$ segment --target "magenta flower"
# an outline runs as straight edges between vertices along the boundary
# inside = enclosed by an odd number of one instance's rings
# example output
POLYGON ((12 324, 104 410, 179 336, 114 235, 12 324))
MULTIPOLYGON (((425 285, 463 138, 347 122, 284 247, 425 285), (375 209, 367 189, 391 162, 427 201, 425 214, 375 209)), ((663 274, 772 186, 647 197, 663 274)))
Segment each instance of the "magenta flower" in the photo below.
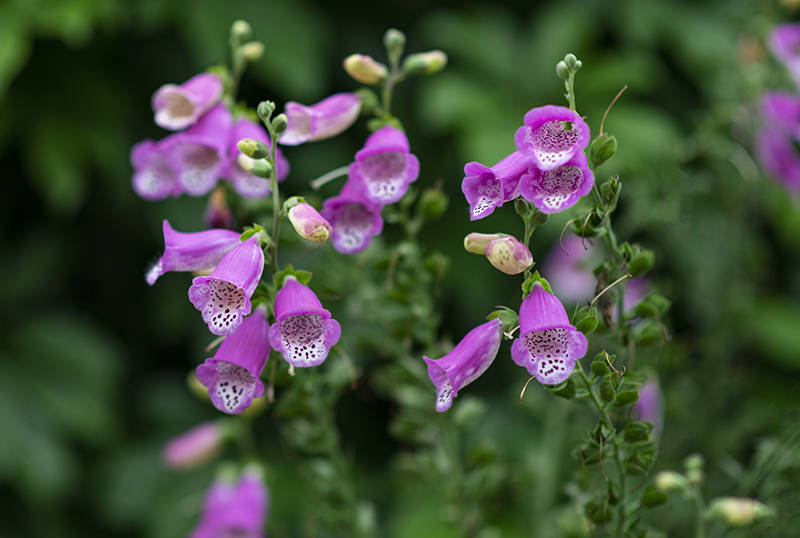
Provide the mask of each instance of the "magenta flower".
MULTIPOLYGON (((230 165, 224 177, 232 182, 234 188, 239 195, 250 198, 261 198, 270 194, 271 186, 268 180, 249 173, 242 169, 238 159, 249 159, 249 157, 240 154, 237 143, 244 138, 260 141, 271 148, 268 134, 262 126, 242 116, 234 125, 228 154, 230 165)), ((289 163, 279 148, 276 148, 276 158, 277 178, 280 182, 288 176, 290 169, 289 163)))
POLYGON ((767 124, 767 128, 776 129, 783 133, 796 139, 800 139, 800 96, 784 92, 772 91, 774 92, 767 92, 762 98, 761 105, 762 113, 767 124))
POLYGON ((338 195, 327 200, 323 203, 322 216, 333 226, 332 241, 335 250, 345 254, 352 254, 364 250, 370 243, 373 236, 381 233, 383 225, 383 220, 380 214, 381 206, 368 200, 361 189, 354 180, 349 179, 338 195))
POLYGON ((206 422, 195 427, 168 442, 163 451, 163 458, 167 466, 176 469, 189 469, 197 467, 211 460, 220 452, 224 436, 222 426, 217 422, 206 422))
POLYGON ((148 200, 160 200, 170 196, 178 196, 181 192, 181 188, 178 183, 177 176, 168 160, 164 149, 165 141, 170 139, 165 139, 159 142, 155 142, 151 140, 145 140, 133 146, 130 156, 130 160, 134 170, 132 182, 134 191, 141 197, 148 200))
POLYGON ((587 158, 582 151, 578 151, 575 155, 562 164, 550 169, 544 170, 533 167, 530 173, 525 175, 520 179, 519 188, 521 195, 527 200, 533 203, 542 213, 555 213, 569 208, 576 204, 580 198, 588 193, 594 185, 594 176, 588 166, 587 158))
POLYGON ((501 340, 502 328, 502 323, 499 319, 495 318, 474 328, 466 334, 450 353, 438 359, 433 359, 422 356, 428 367, 428 376, 436 387, 436 411, 443 412, 451 407, 453 399, 457 397, 459 390, 473 381, 485 372, 494 360, 498 352, 501 340))
POLYGON ((507 274, 512 275, 521 273, 533 265, 533 258, 531 253, 527 246, 512 236, 504 236, 490 240, 487 245, 485 254, 489 262, 497 269, 507 274))
POLYGON ((307 106, 294 102, 288 102, 285 107, 285 112, 288 122, 287 129, 279 139, 279 143, 286 145, 298 145, 310 141, 315 141, 333 137, 339 134, 351 126, 358 117, 361 106, 360 98, 355 93, 337 93, 311 106, 307 106))
POLYGON ((800 85, 800 24, 794 23, 780 24, 773 30, 769 38, 769 45, 773 53, 779 59, 786 65, 798 85, 800 85))
POLYGON ((259 468, 247 468, 235 484, 218 477, 206 495, 203 512, 198 527, 191 533, 191 538, 264 538, 263 529, 267 515, 269 494, 259 468))
POLYGON ((227 170, 229 142, 232 126, 232 117, 225 105, 220 104, 213 108, 188 130, 171 135, 163 141, 163 149, 172 167, 176 172, 178 183, 187 194, 198 196, 206 194, 213 189, 218 179, 227 170))
POLYGON ((474 161, 465 165, 464 170, 465 176, 462 182, 461 188, 470 206, 470 220, 482 219, 492 213, 496 207, 519 196, 519 191, 518 187, 521 177, 529 172, 529 167, 533 166, 530 158, 519 151, 515 151, 501 160, 491 168, 474 161))
POLYGON ((571 233, 564 237, 560 244, 556 243, 551 249, 543 265, 542 274, 548 279, 553 291, 557 296, 570 303, 578 303, 589 300, 595 295, 596 280, 591 268, 591 260, 595 251, 594 247, 587 241, 583 241, 577 236, 571 233))
POLYGON ((788 189, 795 192, 800 192, 800 157, 791 137, 774 129, 764 128, 757 136, 757 153, 762 166, 788 189))
POLYGON ((250 313, 251 309, 250 299, 260 280, 264 264, 264 255, 257 237, 253 237, 236 245, 224 256, 210 275, 194 278, 188 293, 190 301, 202 314, 203 318, 212 334, 223 335, 232 334, 240 324, 243 317, 250 313))
POLYGON ((519 311, 520 327, 520 336, 514 340, 511 350, 512 359, 517 364, 524 367, 541 383, 547 385, 556 385, 567 379, 573 371, 576 361, 585 355, 588 345, 585 335, 570 324, 566 311, 558 298, 546 291, 538 281, 531 292, 523 301, 519 311))
POLYGON ((652 377, 639 389, 639 397, 632 407, 631 411, 636 420, 651 422, 654 426, 654 433, 659 433, 663 424, 663 406, 662 395, 657 381, 652 377))
POLYGON ((307 203, 301 202, 290 208, 287 215, 293 227, 298 234, 305 239, 314 242, 326 242, 331 236, 332 228, 330 224, 314 207, 307 203))
POLYGON ((223 84, 217 75, 202 73, 191 78, 179 86, 174 84, 167 84, 158 89, 154 94, 152 100, 152 105, 155 115, 155 123, 163 128, 170 130, 181 130, 192 125, 207 111, 222 98, 223 84))
POLYGON ((282 353, 285 360, 295 367, 309 367, 319 365, 327 358, 330 348, 338 342, 341 334, 341 328, 338 322, 332 318, 328 310, 323 309, 319 300, 311 289, 290 276, 276 295, 274 307, 276 321, 270 329, 270 341, 273 349, 282 353))
POLYGON ((532 159, 541 170, 550 170, 567 162, 588 145, 590 134, 589 128, 582 118, 568 108, 554 105, 547 105, 530 110, 524 117, 524 125, 515 132, 515 143, 518 150, 532 159))
POLYGON ((173 229, 166 219, 162 224, 165 248, 164 253, 147 273, 145 279, 149 285, 153 285, 160 276, 170 271, 197 271, 213 269, 228 251, 240 242, 240 234, 229 230, 213 229, 201 232, 187 233, 178 232, 173 229))
POLYGON ((211 401, 218 410, 230 414, 239 414, 250 406, 253 399, 263 396, 264 388, 260 376, 267 360, 270 346, 269 337, 269 327, 263 310, 259 308, 243 320, 237 329, 222 342, 213 358, 209 358, 195 370, 197 379, 208 388, 211 401))
POLYGON ((363 187, 365 196, 374 203, 384 205, 398 201, 406 192, 410 183, 416 180, 419 174, 419 161, 409 150, 408 140, 404 132, 390 125, 386 125, 377 130, 368 137, 362 149, 356 153, 355 162, 350 165, 348 177, 363 187))

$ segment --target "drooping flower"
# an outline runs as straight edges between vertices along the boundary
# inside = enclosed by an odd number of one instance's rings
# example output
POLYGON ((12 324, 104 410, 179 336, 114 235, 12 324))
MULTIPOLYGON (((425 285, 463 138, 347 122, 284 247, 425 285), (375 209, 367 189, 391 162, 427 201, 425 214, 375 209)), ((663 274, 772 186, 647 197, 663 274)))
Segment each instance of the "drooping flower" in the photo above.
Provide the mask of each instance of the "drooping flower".
POLYGON ((163 453, 164 462, 170 467, 176 469, 191 469, 207 463, 220 452, 224 436, 223 428, 219 422, 206 422, 195 427, 168 442, 164 448, 163 453))
POLYGON ((780 24, 774 28, 769 38, 769 45, 773 53, 779 59, 784 63, 789 70, 796 83, 800 86, 800 24, 794 23, 780 24))
POLYGON ((585 335, 570 324, 566 311, 558 298, 545 290, 541 283, 536 282, 530 294, 523 301, 519 311, 520 335, 513 342, 511 351, 512 358, 515 363, 526 368, 541 384, 556 385, 567 379, 573 371, 576 361, 585 355, 588 345, 585 335))
POLYGON ((459 390, 473 381, 485 372, 494 360, 498 352, 501 341, 502 329, 502 323, 499 318, 495 318, 474 328, 466 334, 451 352, 438 359, 433 359, 423 356, 428 368, 429 377, 436 387, 436 408, 437 412, 443 412, 451 407, 453 399, 457 397, 459 390))
POLYGON ((651 422, 654 426, 654 433, 658 434, 661 429, 663 421, 663 407, 662 396, 658 382, 655 378, 651 378, 640 388, 638 400, 633 405, 631 409, 632 414, 637 420, 651 422))
POLYGON ((267 360, 270 346, 269 337, 269 328, 264 311, 260 308, 245 318, 234 332, 224 339, 213 358, 209 358, 195 370, 197 379, 209 389, 209 396, 214 406, 220 411, 230 414, 238 414, 248 408, 254 399, 263 396, 264 388, 260 376, 267 360))
POLYGON ((240 243, 240 234, 231 230, 213 229, 201 232, 187 233, 178 232, 172 228, 168 221, 163 220, 163 232, 165 249, 163 254, 146 275, 146 280, 149 285, 153 285, 160 276, 167 272, 174 271, 197 271, 213 269, 230 249, 240 243))
POLYGON ((206 72, 196 75, 180 85, 170 84, 163 85, 153 94, 152 105, 155 115, 155 123, 163 128, 170 130, 181 130, 192 125, 207 111, 221 99, 223 90, 222 82, 218 76, 206 72))
POLYGON ((274 307, 276 321, 270 329, 270 341, 273 349, 282 353, 285 360, 295 367, 309 367, 319 365, 327 358, 330 348, 338 342, 341 334, 341 327, 328 310, 323 309, 319 300, 311 289, 298 281, 290 275, 276 295, 274 307))
POLYGON ((792 138, 776 130, 765 128, 757 135, 757 152, 762 166, 788 189, 795 192, 800 192, 800 155, 795 147, 792 138))
POLYGON ((527 246, 512 236, 503 236, 498 238, 490 240, 487 245, 485 254, 490 263, 497 269, 507 274, 513 275, 521 273, 533 265, 533 258, 527 246))
POLYGON ((530 173, 522 177, 519 183, 519 189, 522 196, 527 200, 533 203, 542 213, 555 213, 569 208, 576 204, 580 198, 588 193, 594 185, 594 176, 588 165, 587 159, 583 151, 578 151, 567 161, 555 167, 545 170, 532 167, 530 173))
POLYGON ((570 233, 564 237, 560 243, 556 243, 548 254, 543 265, 542 273, 548 280, 555 294, 568 303, 579 303, 592 298, 595 292, 596 279, 592 272, 590 260, 594 257, 595 250, 591 243, 582 240, 577 235, 570 233))
POLYGON ((547 105, 530 110, 524 117, 524 125, 515 132, 515 143, 518 150, 533 160, 541 170, 550 170, 564 164, 587 146, 590 138, 590 131, 588 126, 580 116, 566 107, 551 105, 547 105))
POLYGON ((332 232, 332 228, 330 224, 317 210, 307 203, 299 203, 289 209, 287 216, 298 235, 310 241, 317 242, 324 242, 328 240, 332 232))
POLYGON ((288 122, 287 130, 279 137, 279 143, 286 145, 298 145, 306 142, 320 140, 336 136, 351 126, 358 117, 361 106, 360 98, 355 93, 337 93, 313 105, 307 106, 294 102, 288 102, 285 107, 285 112, 288 122))
POLYGON ((352 254, 364 250, 370 243, 373 236, 381 233, 383 226, 383 220, 380 213, 381 206, 368 200, 359 186, 352 179, 347 182, 338 195, 327 200, 323 203, 322 216, 333 226, 332 241, 335 250, 345 254, 352 254))
MULTIPOLYGON (((224 177, 232 182, 234 188, 239 195, 250 198, 261 198, 267 196, 271 191, 270 181, 252 174, 244 170, 240 164, 239 159, 250 159, 245 155, 241 155, 237 145, 238 141, 247 138, 262 142, 271 148, 268 134, 262 126, 242 116, 234 125, 228 154, 230 165, 224 177)), ((280 182, 288 176, 290 169, 289 163, 280 149, 276 147, 276 158, 277 178, 280 182)))
POLYGON ((206 194, 213 189, 217 181, 227 169, 229 143, 232 125, 232 116, 224 104, 219 104, 210 110, 188 130, 172 134, 163 141, 163 149, 177 176, 177 180, 183 191, 191 195, 197 196, 206 194))
POLYGON ((416 180, 419 174, 419 162, 415 155, 410 153, 408 139, 403 131, 390 125, 385 125, 370 135, 361 150, 356 153, 355 162, 351 164, 348 173, 350 179, 363 187, 364 196, 374 203, 384 205, 398 201, 406 192, 410 183, 416 180))
POLYGON ((483 218, 489 215, 504 203, 514 199, 519 195, 518 185, 521 177, 529 172, 529 168, 533 165, 530 157, 518 151, 515 151, 490 168, 475 161, 466 164, 464 168, 465 177, 462 182, 461 188, 470 206, 470 220, 475 220, 483 218))
POLYGON ((160 200, 170 196, 177 196, 182 192, 175 171, 167 159, 163 144, 166 139, 159 142, 145 140, 133 146, 130 156, 131 163, 134 168, 134 172, 132 182, 134 191, 143 198, 149 200, 160 200))
POLYGON ((194 278, 188 293, 190 301, 202 314, 203 319, 213 334, 222 335, 232 334, 240 324, 243 317, 251 312, 250 298, 258 284, 264 267, 264 255, 257 237, 253 236, 233 247, 221 260, 209 276, 202 276, 194 278))
POLYGON ((207 492, 202 515, 198 527, 191 533, 191 538, 264 538, 263 530, 267 515, 269 499, 269 494, 259 467, 247 466, 238 481, 234 483, 221 477, 216 480, 207 492))

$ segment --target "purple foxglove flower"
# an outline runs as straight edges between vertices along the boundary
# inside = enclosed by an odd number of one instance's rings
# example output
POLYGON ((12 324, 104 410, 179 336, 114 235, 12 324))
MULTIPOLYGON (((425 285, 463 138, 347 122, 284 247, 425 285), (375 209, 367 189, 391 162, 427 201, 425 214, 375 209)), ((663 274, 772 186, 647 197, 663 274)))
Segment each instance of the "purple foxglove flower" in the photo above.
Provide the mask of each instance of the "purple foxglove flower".
POLYGON ((236 245, 224 256, 210 275, 194 278, 188 293, 191 303, 202 313, 203 319, 212 333, 218 335, 233 334, 243 319, 251 310, 250 298, 258 285, 264 267, 264 255, 257 237, 253 237, 236 245))
POLYGON ((643 385, 639 391, 639 398, 632 407, 632 414, 637 420, 651 422, 654 426, 654 433, 659 433, 663 423, 662 397, 658 382, 652 378, 643 385))
POLYGON ((168 442, 163 451, 163 459, 168 466, 175 469, 191 469, 208 462, 220 452, 224 436, 222 426, 217 422, 206 422, 195 427, 168 442))
POLYGON ((321 303, 312 290, 289 276, 283 286, 276 295, 274 307, 276 321, 270 329, 270 341, 273 349, 282 353, 285 360, 295 367, 309 367, 319 365, 327 358, 330 348, 338 342, 341 334, 341 328, 338 322, 331 318, 330 312, 322 308, 321 303))
POLYGON ((771 129, 776 129, 796 139, 800 139, 800 99, 797 95, 784 92, 776 92, 768 92, 762 97, 761 106, 763 116, 767 123, 767 127, 771 129))
POLYGON ((294 102, 288 102, 285 107, 285 112, 288 122, 287 130, 280 136, 279 143, 286 145, 298 145, 310 141, 315 141, 333 137, 339 134, 351 126, 358 117, 361 106, 360 98, 355 93, 337 93, 311 106, 307 106, 294 102))
POLYGON ((149 200, 160 200, 170 196, 177 196, 181 191, 175 171, 168 161, 164 148, 164 143, 167 139, 157 142, 150 140, 145 140, 133 146, 130 156, 131 163, 134 168, 133 181, 133 188, 140 197, 149 200))
POLYGON ((163 148, 168 160, 177 175, 177 180, 184 192, 196 196, 203 195, 212 190, 220 176, 228 169, 228 148, 232 125, 232 116, 223 103, 213 108, 188 130, 171 135, 163 141, 163 148))
POLYGON ((596 279, 591 268, 591 260, 595 251, 591 244, 575 235, 570 233, 564 237, 560 244, 556 243, 548 254, 543 266, 542 273, 548 280, 555 294, 567 302, 572 303, 579 303, 590 299, 595 295, 596 279))
MULTIPOLYGON (((260 141, 271 148, 268 134, 262 126, 243 117, 236 122, 233 128, 233 133, 229 150, 230 165, 225 175, 232 183, 234 188, 239 195, 250 198, 263 198, 271 193, 271 185, 269 180, 254 175, 242 169, 238 159, 250 159, 246 155, 241 155, 237 145, 238 141, 247 138, 260 141)), ((290 169, 289 163, 279 148, 276 148, 276 158, 277 178, 280 182, 288 176, 290 169)))
POLYGON ((207 111, 221 99, 223 90, 222 82, 218 76, 201 72, 179 86, 174 84, 165 84, 155 92, 152 99, 152 106, 155 113, 155 123, 163 128, 170 130, 181 130, 192 125, 207 111))
POLYGON ((197 271, 213 269, 230 249, 240 243, 240 233, 228 230, 218 229, 207 230, 202 232, 186 233, 175 231, 170 225, 168 221, 163 220, 163 232, 165 247, 164 253, 146 275, 146 280, 149 285, 153 285, 160 276, 167 272, 174 271, 197 271))
POLYGON ((350 165, 348 176, 362 186, 365 196, 374 203, 384 205, 398 201, 406 193, 409 183, 415 181, 419 174, 419 161, 409 150, 408 140, 404 132, 387 124, 373 133, 368 137, 362 149, 356 153, 355 162, 350 165))
POLYGON ((514 362, 523 367, 542 384, 555 385, 565 381, 573 371, 576 361, 585 355, 588 345, 585 335, 570 324, 566 311, 558 298, 546 291, 540 283, 536 283, 532 291, 523 301, 519 311, 520 327, 520 335, 512 343, 511 354, 514 362))
POLYGON ((322 215, 333 226, 332 241, 335 250, 345 254, 352 254, 364 250, 370 243, 373 236, 381 233, 383 225, 383 220, 380 214, 381 206, 371 202, 365 197, 361 188, 351 178, 344 186, 340 194, 325 201, 323 205, 322 215))
POLYGON ((532 168, 531 173, 522 177, 519 183, 520 194, 527 200, 533 203, 542 213, 555 213, 569 208, 576 204, 580 198, 588 193, 594 185, 594 176, 588 166, 587 159, 583 151, 579 151, 562 165, 545 170, 532 168))
POLYGON ((450 353, 438 359, 422 356, 428 367, 428 376, 436 387, 436 411, 443 412, 451 407, 453 399, 457 397, 459 390, 473 381, 485 372, 494 360, 498 352, 501 341, 502 323, 500 319, 496 318, 474 328, 466 334, 450 353))
POLYGON ((512 236, 504 236, 488 242, 485 254, 490 263, 497 269, 507 274, 513 275, 521 273, 533 265, 533 258, 528 247, 512 236))
POLYGON ((221 478, 217 479, 206 494, 203 512, 198 527, 191 533, 191 538, 264 538, 263 529, 267 515, 269 495, 260 470, 247 468, 236 483, 231 483, 221 478))
POLYGON ((534 166, 530 158, 519 151, 515 151, 490 168, 477 162, 471 162, 465 165, 464 170, 465 175, 461 187, 470 207, 470 220, 475 220, 483 218, 491 214, 496 207, 502 206, 504 202, 510 201, 520 195, 518 187, 521 177, 529 172, 529 168, 534 166))
POLYGON ((580 116, 566 107, 551 105, 531 109, 524 117, 524 125, 515 132, 515 143, 518 150, 532 158, 539 168, 543 170, 550 170, 567 162, 586 147, 590 138, 589 127, 580 116))
POLYGON ((764 129, 757 135, 757 152, 762 166, 788 189, 794 192, 800 192, 800 157, 791 137, 772 129, 764 129))
POLYGON ((305 239, 315 242, 326 242, 331 236, 332 228, 330 224, 317 210, 307 203, 299 203, 288 210, 288 217, 296 232, 305 239))
POLYGON ((769 38, 769 45, 773 53, 779 59, 785 64, 798 85, 800 85, 800 24, 787 23, 779 25, 773 30, 769 38))
POLYGON ((267 360, 270 346, 269 337, 269 327, 263 310, 259 308, 251 315, 245 318, 234 332, 225 338, 213 358, 209 358, 195 370, 199 381, 208 388, 211 401, 218 410, 230 414, 239 414, 249 407, 253 399, 263 396, 264 388, 260 376, 267 360))

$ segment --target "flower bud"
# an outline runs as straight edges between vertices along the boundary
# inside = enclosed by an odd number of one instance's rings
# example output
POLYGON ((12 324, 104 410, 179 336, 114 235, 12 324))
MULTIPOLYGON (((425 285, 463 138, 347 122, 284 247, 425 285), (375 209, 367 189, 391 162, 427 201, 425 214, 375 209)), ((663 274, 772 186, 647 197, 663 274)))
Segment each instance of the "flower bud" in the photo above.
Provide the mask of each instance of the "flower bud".
POLYGON ((420 198, 419 206, 424 218, 429 221, 439 218, 447 209, 449 201, 447 195, 439 188, 433 188, 424 190, 420 198))
POLYGON ((489 234, 477 233, 473 232, 464 237, 464 248, 469 252, 482 255, 486 255, 486 250, 489 242, 504 236, 505 235, 499 233, 489 234))
POLYGON ((512 275, 521 273, 533 265, 533 258, 527 246, 520 242, 515 238, 511 236, 506 236, 489 241, 486 250, 486 257, 492 265, 499 270, 507 274, 512 275))
POLYGON ((281 113, 272 120, 272 128, 276 136, 278 136, 283 133, 286 129, 288 125, 288 120, 285 114, 281 113))
POLYGON ((435 50, 422 53, 411 54, 405 58, 402 67, 403 72, 407 75, 431 75, 443 69, 447 63, 447 56, 442 50, 435 50))
POLYGON ((563 61, 559 61, 556 66, 556 73, 559 78, 566 80, 569 78, 569 69, 563 61))
POLYGON ((359 82, 365 84, 376 84, 381 82, 387 75, 387 70, 386 66, 378 62, 368 55, 356 54, 352 54, 344 60, 343 65, 345 70, 350 77, 359 82))
POLYGON ((564 56, 563 62, 567 68, 572 71, 576 70, 578 60, 574 54, 569 53, 564 56))
POLYGON ((317 242, 326 242, 330 237, 333 230, 329 222, 319 214, 319 212, 307 203, 302 202, 295 205, 288 210, 288 217, 298 235, 310 241, 317 242))
POLYGON ((649 271, 653 267, 655 259, 654 254, 651 250, 642 250, 636 255, 631 260, 628 264, 628 272, 634 277, 641 275, 649 271))
POLYGON ((594 167, 598 167, 605 162, 615 154, 618 146, 616 137, 607 133, 603 133, 595 138, 592 142, 590 148, 590 159, 594 167))
POLYGON ((239 41, 243 41, 249 38, 252 33, 252 29, 250 25, 247 21, 239 19, 234 22, 231 27, 231 37, 239 41))
POLYGON ((218 422, 207 422, 196 427, 173 439, 164 447, 163 458, 167 466, 176 469, 189 469, 201 466, 215 457, 220 451, 224 437, 222 428, 218 422))
POLYGON ((243 154, 252 159, 264 159, 269 155, 270 149, 267 145, 260 141, 246 138, 241 140, 236 145, 243 154))
POLYGON ((264 44, 259 41, 252 41, 243 45, 240 50, 244 58, 249 62, 254 62, 258 60, 263 56, 264 50, 264 44))
POLYGON ((272 101, 263 101, 258 104, 257 109, 257 114, 260 120, 266 122, 270 118, 275 109, 275 103, 272 101))
POLYGON ((734 527, 750 525, 756 521, 774 516, 774 512, 771 508, 755 499, 743 498, 724 497, 713 500, 707 512, 707 517, 720 519, 729 525, 734 527))
POLYGON ((272 168, 269 162, 263 159, 253 159, 249 157, 244 153, 240 153, 237 157, 237 161, 240 167, 246 172, 262 178, 268 178, 271 176, 272 168))
POLYGON ((391 27, 384 35, 384 45, 387 51, 387 54, 392 61, 399 61, 400 56, 402 55, 406 40, 405 34, 399 30, 391 27))
POLYGON ((688 492, 689 490, 689 484, 686 477, 676 472, 670 471, 663 471, 656 474, 654 480, 654 484, 657 489, 665 493, 688 492))

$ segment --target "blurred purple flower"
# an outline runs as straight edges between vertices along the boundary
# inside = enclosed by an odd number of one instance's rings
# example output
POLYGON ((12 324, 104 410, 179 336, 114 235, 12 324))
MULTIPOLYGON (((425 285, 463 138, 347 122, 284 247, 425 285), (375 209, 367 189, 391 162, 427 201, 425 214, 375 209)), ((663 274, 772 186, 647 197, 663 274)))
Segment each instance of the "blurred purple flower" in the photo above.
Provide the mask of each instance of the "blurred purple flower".
POLYGON ((206 422, 195 427, 168 442, 164 448, 163 458, 167 466, 176 469, 189 469, 197 467, 211 460, 220 452, 224 435, 220 422, 206 422))
POLYGON ((155 115, 155 123, 163 128, 170 130, 181 130, 192 125, 207 111, 221 99, 223 90, 222 82, 218 76, 206 72, 196 75, 180 85, 170 84, 163 85, 153 94, 152 105, 155 115))
POLYGON ((583 151, 579 151, 564 163, 546 170, 532 168, 530 173, 523 176, 519 183, 520 194, 527 200, 534 203, 537 208, 544 213, 555 213, 569 208, 576 204, 580 198, 589 192, 594 184, 594 176, 588 165, 587 159, 583 151))
POLYGON ((384 205, 398 201, 406 192, 410 183, 416 180, 419 174, 419 162, 415 155, 410 153, 408 139, 403 131, 392 126, 385 125, 370 135, 361 150, 356 153, 355 162, 351 164, 348 173, 349 178, 361 186, 367 199, 377 204, 384 205))
POLYGON ((769 37, 768 41, 770 48, 775 56, 783 62, 789 70, 796 83, 800 86, 800 24, 794 23, 788 23, 779 25, 775 27, 769 37))
POLYGON ((263 530, 268 511, 269 494, 259 469, 250 467, 245 469, 238 481, 233 484, 219 477, 207 492, 202 515, 198 527, 191 533, 191 538, 264 538, 263 530))
POLYGON ((156 142, 149 140, 145 140, 134 145, 130 154, 130 160, 134 170, 132 182, 134 191, 141 197, 148 200, 160 200, 170 196, 177 196, 183 191, 179 185, 175 171, 169 162, 164 147, 166 139, 156 142))
POLYGON ((658 435, 663 425, 663 400, 660 388, 658 383, 654 378, 650 378, 639 390, 639 399, 632 407, 631 411, 634 418, 641 421, 651 422, 654 426, 654 433, 658 435))
POLYGON ((587 146, 590 138, 590 131, 588 126, 581 117, 566 107, 551 105, 547 105, 530 110, 524 117, 524 125, 515 132, 515 143, 518 150, 533 160, 541 170, 551 170, 566 163, 587 146))
POLYGON ((361 106, 360 98, 355 93, 337 93, 311 106, 307 106, 294 102, 288 102, 285 107, 288 125, 286 130, 279 139, 279 143, 285 145, 298 145, 310 141, 316 141, 336 136, 351 126, 358 117, 361 106))
MULTIPOLYGON (((246 155, 241 155, 237 143, 241 140, 247 138, 262 142, 271 148, 268 134, 262 126, 242 116, 234 125, 229 147, 228 159, 230 163, 224 177, 231 181, 236 192, 243 197, 254 198, 261 198, 270 194, 271 190, 270 181, 246 172, 239 163, 239 159, 250 159, 246 155)), ((276 148, 276 155, 277 181, 282 181, 288 176, 290 169, 289 163, 283 154, 280 148, 276 148)))
POLYGON ((542 273, 548 280, 554 293, 566 302, 575 304, 591 299, 595 292, 596 280, 590 266, 590 261, 595 250, 591 243, 580 238, 570 232, 561 242, 554 245, 548 254, 543 266, 542 273))
POLYGON ((535 167, 530 158, 519 151, 516 151, 507 156, 490 168, 475 161, 466 164, 464 168, 465 177, 462 181, 461 188, 470 207, 470 220, 482 219, 492 213, 494 209, 515 198, 519 195, 518 185, 521 177, 529 172, 529 167, 535 167))
POLYGON ((338 195, 329 199, 324 202, 321 214, 333 226, 332 242, 335 249, 343 254, 352 254, 362 251, 370 244, 372 237, 381 233, 383 226, 383 220, 380 214, 381 206, 368 200, 357 183, 352 179, 347 182, 338 195))

